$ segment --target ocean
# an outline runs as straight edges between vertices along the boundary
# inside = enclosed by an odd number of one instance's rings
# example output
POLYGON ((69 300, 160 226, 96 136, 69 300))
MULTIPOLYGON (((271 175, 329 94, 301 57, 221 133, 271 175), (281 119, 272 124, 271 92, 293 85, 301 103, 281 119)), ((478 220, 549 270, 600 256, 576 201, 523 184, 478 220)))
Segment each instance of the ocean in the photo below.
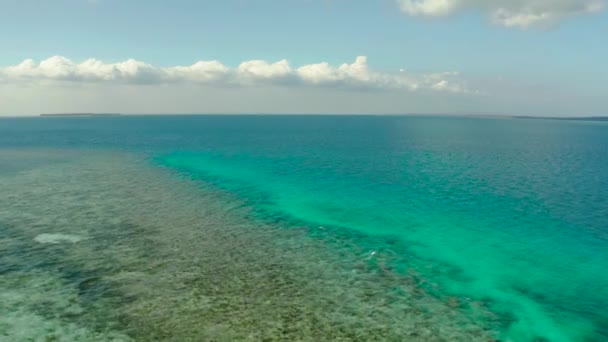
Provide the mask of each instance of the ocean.
POLYGON ((275 116, 145 116, 0 118, 0 341, 275 341, 608 341, 608 122, 529 119, 403 116, 275 116))

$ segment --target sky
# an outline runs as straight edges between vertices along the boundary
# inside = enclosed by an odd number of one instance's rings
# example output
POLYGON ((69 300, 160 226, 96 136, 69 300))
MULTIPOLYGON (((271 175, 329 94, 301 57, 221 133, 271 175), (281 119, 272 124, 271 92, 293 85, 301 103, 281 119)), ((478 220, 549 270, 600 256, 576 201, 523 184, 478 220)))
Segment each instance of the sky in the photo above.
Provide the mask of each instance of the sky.
POLYGON ((0 0, 0 115, 34 115, 42 113, 89 112, 138 114, 254 113, 371 114, 482 114, 557 116, 608 116, 608 0, 198 0, 0 0))

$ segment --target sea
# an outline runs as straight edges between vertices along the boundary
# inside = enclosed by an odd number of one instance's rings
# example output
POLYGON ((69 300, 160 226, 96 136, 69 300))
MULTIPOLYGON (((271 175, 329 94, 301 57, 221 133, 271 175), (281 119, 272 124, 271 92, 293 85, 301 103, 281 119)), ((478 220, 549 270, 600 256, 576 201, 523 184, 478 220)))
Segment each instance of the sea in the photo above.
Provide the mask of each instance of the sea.
POLYGON ((556 341, 608 341, 608 122, 538 119, 417 116, 194 115, 136 116, 96 117, 27 117, 0 118, 0 341, 556 341))

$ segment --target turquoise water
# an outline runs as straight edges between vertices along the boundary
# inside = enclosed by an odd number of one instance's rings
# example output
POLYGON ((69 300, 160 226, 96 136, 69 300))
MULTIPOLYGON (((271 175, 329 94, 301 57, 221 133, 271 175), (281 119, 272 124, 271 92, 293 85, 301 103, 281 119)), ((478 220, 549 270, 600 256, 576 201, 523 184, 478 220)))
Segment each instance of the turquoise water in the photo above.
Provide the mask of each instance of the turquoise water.
POLYGON ((5 303, 0 309, 0 334, 14 337, 26 327, 40 336, 88 339, 200 339, 399 340, 608 341, 608 170, 608 125, 604 123, 534 120, 415 117, 245 117, 199 116, 189 117, 44 118, 0 120, 0 185, 3 189, 0 217, 3 252, 0 274, 5 303), (60 298, 49 305, 44 297, 60 298))

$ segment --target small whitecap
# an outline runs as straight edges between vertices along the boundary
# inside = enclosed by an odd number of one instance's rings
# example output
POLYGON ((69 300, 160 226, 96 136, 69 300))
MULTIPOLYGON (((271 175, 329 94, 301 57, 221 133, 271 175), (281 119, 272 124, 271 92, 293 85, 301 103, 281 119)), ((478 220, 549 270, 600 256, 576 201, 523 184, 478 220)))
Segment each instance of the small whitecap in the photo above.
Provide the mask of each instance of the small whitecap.
POLYGON ((75 243, 81 241, 82 237, 74 235, 64 234, 40 234, 35 237, 34 240, 39 243, 46 244, 56 244, 64 242, 75 243))

